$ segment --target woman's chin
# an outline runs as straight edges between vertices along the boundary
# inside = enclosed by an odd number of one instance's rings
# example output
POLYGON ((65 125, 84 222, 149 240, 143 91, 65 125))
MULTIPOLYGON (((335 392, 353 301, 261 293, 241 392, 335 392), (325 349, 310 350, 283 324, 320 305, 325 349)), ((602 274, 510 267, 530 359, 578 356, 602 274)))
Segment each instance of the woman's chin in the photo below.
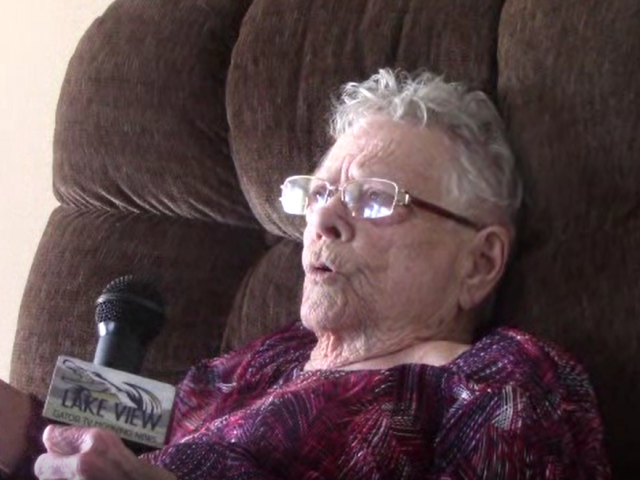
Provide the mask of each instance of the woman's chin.
POLYGON ((335 320, 337 316, 332 313, 335 311, 335 303, 333 308, 327 308, 327 298, 323 296, 319 298, 312 294, 307 295, 305 289, 305 295, 303 298, 300 311, 302 323, 308 329, 317 333, 328 330, 341 329, 340 321, 335 320))

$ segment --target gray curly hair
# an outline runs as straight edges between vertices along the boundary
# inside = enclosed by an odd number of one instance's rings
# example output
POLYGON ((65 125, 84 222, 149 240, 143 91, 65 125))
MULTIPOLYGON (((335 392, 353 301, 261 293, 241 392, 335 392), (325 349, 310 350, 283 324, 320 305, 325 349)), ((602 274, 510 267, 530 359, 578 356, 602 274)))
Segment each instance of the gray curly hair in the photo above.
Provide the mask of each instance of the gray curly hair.
POLYGON ((482 216, 481 220, 501 221, 513 227, 522 201, 523 189, 521 180, 516 170, 515 158, 505 136, 504 124, 492 101, 482 92, 469 90, 460 83, 447 83, 440 77, 425 71, 413 77, 406 72, 383 69, 362 83, 349 83, 343 86, 341 98, 335 103, 330 128, 331 134, 335 139, 373 115, 385 115, 396 121, 410 122, 423 126, 435 125, 442 128, 457 147, 458 153, 453 164, 453 173, 448 180, 449 201, 458 209, 467 213, 482 216))

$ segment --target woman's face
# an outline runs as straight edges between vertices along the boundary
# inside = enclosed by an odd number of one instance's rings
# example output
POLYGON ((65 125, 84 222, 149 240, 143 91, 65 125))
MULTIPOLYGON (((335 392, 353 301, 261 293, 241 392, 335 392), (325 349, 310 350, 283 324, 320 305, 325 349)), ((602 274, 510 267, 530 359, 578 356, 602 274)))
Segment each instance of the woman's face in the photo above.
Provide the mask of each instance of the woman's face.
MULTIPOLYGON (((302 322, 317 334, 323 333, 379 339, 413 336, 436 338, 447 335, 449 324, 459 312, 460 266, 462 255, 474 232, 451 221, 413 207, 396 207, 391 216, 377 219, 354 218, 336 194, 326 205, 308 213, 304 237, 303 264, 305 276, 301 313, 302 322)), ((315 174, 333 185, 343 184, 349 180, 370 177, 392 180, 412 195, 450 209, 456 209, 447 200, 446 189, 453 149, 447 137, 436 129, 426 129, 375 116, 338 139, 315 174)))

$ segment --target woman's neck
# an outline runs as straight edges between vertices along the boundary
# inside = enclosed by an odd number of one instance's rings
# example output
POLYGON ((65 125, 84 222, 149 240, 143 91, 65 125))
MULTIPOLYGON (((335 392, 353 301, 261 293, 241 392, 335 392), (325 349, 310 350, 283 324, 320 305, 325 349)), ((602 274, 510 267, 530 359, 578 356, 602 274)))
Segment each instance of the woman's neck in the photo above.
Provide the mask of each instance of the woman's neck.
POLYGON ((340 369, 344 370, 369 369, 384 369, 403 364, 414 363, 438 366, 446 364, 471 347, 471 335, 461 333, 445 335, 401 335, 396 338, 391 338, 387 336, 375 337, 360 335, 347 337, 329 332, 317 333, 318 342, 312 351, 309 360, 305 366, 305 370, 319 370, 340 369))

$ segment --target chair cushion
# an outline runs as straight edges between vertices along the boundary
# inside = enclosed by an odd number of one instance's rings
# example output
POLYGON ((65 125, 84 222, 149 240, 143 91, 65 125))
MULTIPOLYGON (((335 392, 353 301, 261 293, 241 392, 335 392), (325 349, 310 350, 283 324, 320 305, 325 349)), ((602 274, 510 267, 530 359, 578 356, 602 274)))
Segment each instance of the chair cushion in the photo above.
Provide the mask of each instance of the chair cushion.
POLYGON ((245 226, 258 226, 239 187, 229 147, 224 92, 232 48, 249 1, 207 0, 181 2, 177 8, 175 0, 117 0, 88 30, 79 44, 67 70, 58 105, 54 149, 54 189, 61 203, 79 208, 114 209, 216 221, 245 226))
POLYGON ((640 11, 636 0, 609 2, 586 0, 568 2, 515 0, 507 2, 502 15, 498 54, 499 92, 513 142, 524 165, 531 202, 522 234, 521 252, 503 292, 503 318, 522 328, 558 342, 577 356, 590 374, 597 393, 605 423, 607 441, 616 479, 635 478, 640 470, 640 457, 636 454, 640 415, 636 406, 640 401, 640 301, 639 196, 640 188, 640 146, 638 138, 640 87, 640 64, 633 59, 640 58, 640 11))

